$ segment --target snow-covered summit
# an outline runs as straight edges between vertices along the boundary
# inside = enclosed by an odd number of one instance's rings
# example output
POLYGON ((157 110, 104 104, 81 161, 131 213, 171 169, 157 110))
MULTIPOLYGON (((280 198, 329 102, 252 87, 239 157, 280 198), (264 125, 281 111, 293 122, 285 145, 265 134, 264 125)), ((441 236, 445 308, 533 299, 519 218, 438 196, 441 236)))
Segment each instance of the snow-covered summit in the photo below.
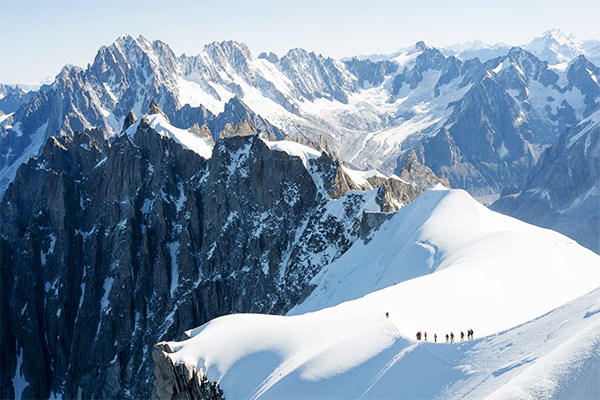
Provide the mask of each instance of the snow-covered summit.
POLYGON ((305 145, 291 141, 286 140, 276 141, 269 141, 265 140, 265 143, 270 149, 278 151, 282 151, 290 155, 298 157, 302 160, 305 166, 308 165, 308 160, 317 159, 322 156, 322 152, 305 145))
POLYGON ((547 394, 561 390, 552 385, 539 385, 539 379, 569 379, 563 387, 573 396, 573 364, 592 360, 600 339, 600 318, 597 291, 600 286, 600 265, 598 256, 557 233, 532 226, 488 210, 463 191, 435 187, 399 211, 366 241, 359 241, 312 281, 318 286, 310 297, 285 317, 245 314, 221 317, 189 332, 190 340, 168 343, 172 352, 164 354, 176 363, 187 363, 220 384, 227 398, 292 398, 299 393, 309 398, 481 398, 491 394, 512 393, 518 397, 535 389, 547 394), (442 343, 446 333, 453 332, 458 343, 460 330, 474 329, 476 337, 491 335, 465 344, 427 343, 413 341, 416 331, 428 331, 430 343, 435 332, 442 343), (586 341, 576 343, 570 340, 573 334, 584 330, 586 341))
POLYGON ((541 59, 547 61, 552 65, 571 61, 579 55, 585 53, 582 42, 577 40, 572 34, 568 36, 560 30, 555 28, 544 32, 541 36, 534 38, 531 42, 524 46, 526 50, 534 54, 541 59))

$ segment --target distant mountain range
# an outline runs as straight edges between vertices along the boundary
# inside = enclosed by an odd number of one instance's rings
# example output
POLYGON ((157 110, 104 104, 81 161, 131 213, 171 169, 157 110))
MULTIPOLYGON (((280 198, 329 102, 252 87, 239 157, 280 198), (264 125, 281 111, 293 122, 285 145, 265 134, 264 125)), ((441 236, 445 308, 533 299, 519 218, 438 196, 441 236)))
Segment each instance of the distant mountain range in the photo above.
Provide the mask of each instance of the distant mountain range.
POLYGON ((589 116, 598 104, 600 72, 584 55, 557 66, 550 66, 522 48, 513 48, 505 55, 482 62, 475 59, 466 60, 446 55, 422 42, 383 61, 352 59, 341 62, 300 49, 291 50, 281 58, 273 54, 261 54, 255 59, 244 44, 235 42, 211 43, 198 55, 177 57, 165 43, 125 35, 111 45, 100 49, 94 61, 87 69, 66 65, 52 85, 44 86, 2 122, 0 170, 0 189, 4 191, 19 165, 38 152, 46 137, 96 127, 104 129, 106 137, 117 135, 129 110, 139 115, 144 105, 154 98, 176 126, 189 129, 194 123, 207 124, 216 139, 225 124, 211 123, 233 101, 245 117, 259 128, 279 137, 283 135, 315 141, 325 140, 343 161, 357 168, 374 168, 386 173, 398 172, 408 151, 414 149, 421 160, 439 175, 448 178, 453 186, 466 189, 485 202, 498 197, 503 188, 519 185, 530 171, 544 148, 553 143, 564 130, 589 116))
MULTIPOLYGON (((528 43, 518 46, 533 54, 541 60, 553 65, 569 62, 581 54, 596 65, 600 65, 600 40, 579 40, 573 35, 566 35, 560 30, 555 28, 545 32, 528 43)), ((506 54, 514 45, 503 43, 488 44, 479 40, 475 40, 439 48, 446 55, 453 55, 465 59, 479 58, 483 62, 506 54)), ((372 61, 381 61, 391 59, 409 49, 407 48, 388 55, 381 54, 358 56, 359 59, 368 59, 372 61)))

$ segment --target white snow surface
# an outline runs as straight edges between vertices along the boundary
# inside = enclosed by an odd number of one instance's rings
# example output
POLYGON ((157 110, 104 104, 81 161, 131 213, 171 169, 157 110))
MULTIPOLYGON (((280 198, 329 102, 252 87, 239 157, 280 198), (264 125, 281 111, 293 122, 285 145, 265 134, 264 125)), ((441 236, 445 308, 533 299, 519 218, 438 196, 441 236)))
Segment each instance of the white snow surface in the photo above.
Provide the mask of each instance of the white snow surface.
MULTIPOLYGON (((201 137, 188 130, 180 129, 171 125, 162 114, 152 114, 150 115, 146 115, 142 118, 147 118, 150 127, 158 133, 158 134, 169 137, 179 143, 185 148, 193 151, 205 159, 208 159, 212 157, 213 142, 204 137, 201 137)), ((141 117, 137 122, 128 128, 124 133, 131 137, 135 134, 142 119, 141 117)))
POLYGON ((322 153, 317 150, 302 144, 287 140, 273 141, 263 140, 266 145, 272 150, 284 152, 292 156, 299 157, 302 161, 306 168, 308 165, 308 160, 314 159, 318 159, 322 153))
POLYGON ((315 277, 316 288, 308 299, 284 316, 240 314, 221 317, 189 332, 191 340, 171 343, 173 361, 193 364, 205 372, 210 380, 219 382, 227 398, 473 398, 535 398, 600 396, 598 385, 584 385, 577 382, 597 382, 600 348, 600 257, 558 233, 533 226, 489 210, 461 190, 447 190, 438 185, 404 207, 370 236, 368 243, 359 241, 341 257, 315 277), (476 340, 456 344, 431 343, 435 332, 443 343, 443 336, 452 331, 459 343, 459 332, 474 329, 476 340), (417 342, 412 339, 418 330, 429 332, 429 342, 417 342))
POLYGON ((574 144, 583 137, 591 132, 592 130, 597 129, 600 124, 600 110, 593 113, 589 116, 580 122, 577 126, 582 127, 579 132, 570 138, 567 144, 567 148, 571 147, 574 144))
POLYGON ((377 171, 373 170, 362 171, 351 169, 345 166, 342 166, 343 171, 352 179, 354 183, 362 187, 369 188, 373 186, 368 182, 368 178, 375 177, 385 178, 383 179, 389 178, 377 171))
POLYGON ((0 124, 1 124, 15 113, 10 113, 8 114, 0 115, 0 124))
MULTIPOLYGON (((302 160, 303 164, 311 173, 318 187, 322 186, 322 182, 320 182, 316 174, 312 174, 308 161, 317 159, 322 156, 322 152, 300 143, 287 140, 273 141, 263 140, 263 142, 272 150, 284 152, 292 156, 298 157, 302 160)), ((368 190, 373 188, 367 179, 374 176, 380 177, 386 179, 390 177, 375 170, 364 170, 366 171, 357 170, 344 166, 342 166, 343 171, 350 177, 354 183, 363 189, 368 190)))

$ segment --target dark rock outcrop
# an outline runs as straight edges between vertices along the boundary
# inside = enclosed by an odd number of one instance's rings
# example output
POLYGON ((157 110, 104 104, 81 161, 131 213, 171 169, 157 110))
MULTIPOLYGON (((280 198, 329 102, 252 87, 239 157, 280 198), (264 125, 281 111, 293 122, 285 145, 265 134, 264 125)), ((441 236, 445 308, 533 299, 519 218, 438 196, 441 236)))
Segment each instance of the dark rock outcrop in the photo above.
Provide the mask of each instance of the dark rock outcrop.
POLYGON ((132 109, 127 115, 125 118, 122 129, 122 131, 124 131, 134 124, 137 120, 137 118, 132 109))
POLYGON ((203 371, 196 371, 196 366, 185 363, 175 364, 167 354, 173 352, 166 341, 155 344, 152 356, 155 366, 154 373, 157 378, 153 382, 152 400, 167 399, 182 399, 224 400, 224 395, 217 383, 208 381, 203 371))

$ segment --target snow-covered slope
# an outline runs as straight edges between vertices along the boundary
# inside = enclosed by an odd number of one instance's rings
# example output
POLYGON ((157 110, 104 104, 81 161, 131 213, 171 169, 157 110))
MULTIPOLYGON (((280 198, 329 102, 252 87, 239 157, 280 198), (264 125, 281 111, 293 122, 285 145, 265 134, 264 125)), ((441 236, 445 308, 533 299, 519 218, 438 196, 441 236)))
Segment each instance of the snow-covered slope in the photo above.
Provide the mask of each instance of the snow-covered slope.
POLYGON ((227 398, 426 398, 461 398, 549 396, 559 393, 566 397, 585 392, 593 397, 600 395, 594 375, 598 368, 598 350, 600 346, 600 257, 558 233, 529 225, 486 209, 464 192, 435 187, 399 211, 366 241, 360 241, 312 280, 317 286, 310 297, 284 317, 243 314, 219 318, 189 332, 191 340, 170 343, 173 352, 167 355, 175 362, 185 362, 202 370, 210 380, 219 382, 227 398), (478 340, 460 344, 431 343, 435 332, 439 342, 445 342, 444 335, 452 331, 459 342, 459 332, 473 329, 478 340), (429 332, 429 343, 412 341, 418 330, 429 332), (578 373, 582 366, 592 367, 588 373, 578 373))
POLYGON ((214 143, 211 137, 204 137, 190 131, 177 128, 170 124, 167 118, 162 114, 157 113, 143 116, 142 118, 128 128, 124 133, 128 135, 135 135, 142 120, 152 129, 160 135, 169 137, 174 140, 185 148, 193 151, 205 159, 210 159, 214 143))
POLYGON ((358 242, 336 262, 325 268, 313 281, 319 285, 307 300, 289 312, 299 314, 333 306, 349 300, 357 299, 380 289, 389 288, 371 297, 383 296, 380 305, 384 308, 387 300, 394 299, 390 307, 406 320, 399 329, 408 336, 418 329, 441 332, 446 329, 457 330, 468 325, 482 334, 490 334, 528 321, 600 285, 600 267, 595 264, 600 258, 560 234, 533 226, 491 211, 460 190, 446 190, 440 185, 427 191, 384 224, 368 243, 358 242), (470 305, 462 311, 456 311, 456 305, 470 305), (411 305, 405 309, 400 304, 411 305))

